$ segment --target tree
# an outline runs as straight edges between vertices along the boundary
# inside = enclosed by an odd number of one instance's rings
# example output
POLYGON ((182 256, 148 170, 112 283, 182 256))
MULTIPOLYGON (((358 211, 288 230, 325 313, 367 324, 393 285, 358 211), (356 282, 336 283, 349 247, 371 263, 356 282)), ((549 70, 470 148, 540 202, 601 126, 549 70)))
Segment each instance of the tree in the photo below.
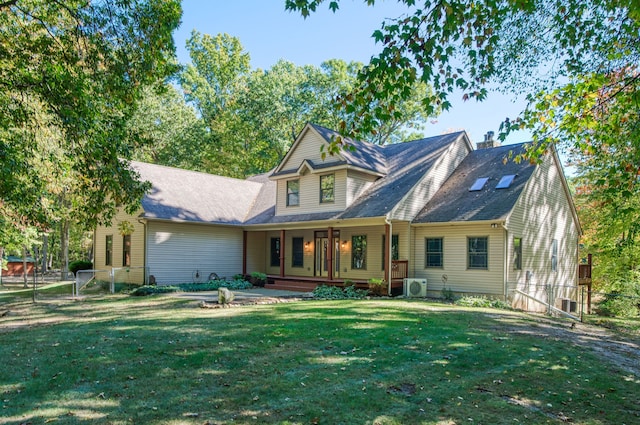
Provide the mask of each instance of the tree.
MULTIPOLYGON (((459 0, 437 1, 399 0, 408 7, 405 15, 385 21, 372 35, 381 45, 381 51, 358 76, 358 83, 352 92, 339 101, 343 109, 354 112, 358 118, 353 125, 343 121, 343 126, 349 134, 370 133, 397 114, 396 104, 409 95, 409 87, 417 80, 434 87, 422 100, 427 109, 450 107, 450 95, 460 92, 463 99, 483 100, 492 85, 506 92, 527 94, 528 106, 518 116, 506 118, 502 126, 501 139, 514 130, 529 129, 534 136, 526 155, 514 159, 536 161, 552 144, 565 152, 576 166, 580 177, 582 212, 588 211, 587 228, 593 234, 592 245, 617 264, 618 268, 638 276, 638 219, 640 215, 640 73, 639 65, 640 1, 602 0, 459 0)), ((286 8, 307 16, 325 2, 334 11, 338 10, 340 0, 286 0, 286 8)), ((372 6, 376 0, 366 0, 372 6)))
POLYGON ((145 88, 139 106, 129 122, 129 131, 135 134, 139 143, 133 154, 133 159, 140 161, 198 171, 205 171, 203 155, 208 137, 203 120, 198 116, 194 108, 186 103, 184 96, 172 84, 164 84, 157 89, 150 87, 145 88))
POLYGON ((172 33, 179 23, 181 11, 178 0, 104 0, 99 2, 32 0, 11 0, 0 3, 0 178, 0 213, 9 219, 12 226, 37 225, 43 229, 60 220, 61 213, 90 226, 100 221, 109 221, 118 205, 133 207, 147 189, 128 168, 132 142, 128 137, 126 123, 133 112, 143 86, 157 82, 176 71, 172 33), (45 144, 56 148, 55 156, 39 155, 39 151, 45 144), (73 181, 72 188, 61 181, 73 181), (59 209, 61 198, 66 212, 59 209))
MULTIPOLYGON (((581 150, 587 146, 581 130, 589 130, 573 119, 599 120, 605 118, 600 114, 601 106, 614 103, 634 114, 637 110, 640 45, 637 41, 640 21, 640 1, 625 2, 618 0, 489 0, 471 1, 399 0, 408 7, 405 15, 385 21, 372 35, 382 45, 381 50, 358 75, 358 83, 351 93, 341 98, 341 107, 354 112, 359 119, 352 125, 343 121, 344 128, 354 134, 375 132, 384 122, 398 115, 397 104, 410 96, 410 87, 418 80, 434 88, 422 98, 424 106, 430 112, 439 107, 450 109, 450 95, 460 92, 463 99, 484 100, 492 83, 502 90, 516 92, 528 91, 529 106, 521 115, 504 121, 502 138, 510 131, 527 128, 534 131, 534 144, 530 152, 531 158, 546 150, 550 143, 581 150)), ((307 16, 318 8, 325 0, 285 0, 286 8, 307 16)), ((339 0, 328 1, 328 7, 335 12, 339 7, 339 0)), ((638 141, 637 127, 631 136, 638 141)), ((376 0, 365 0, 368 5, 374 5, 376 0)), ((591 143, 601 143, 592 137, 591 143)))

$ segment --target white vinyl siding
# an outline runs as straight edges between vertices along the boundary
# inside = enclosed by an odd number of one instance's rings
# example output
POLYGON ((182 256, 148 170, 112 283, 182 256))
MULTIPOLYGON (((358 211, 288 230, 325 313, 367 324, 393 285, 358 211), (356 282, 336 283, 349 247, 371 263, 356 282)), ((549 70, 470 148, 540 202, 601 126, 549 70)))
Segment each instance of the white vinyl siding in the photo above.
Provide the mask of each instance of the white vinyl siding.
POLYGON ((189 282, 193 280, 193 274, 196 270, 206 279, 210 274, 215 272, 218 276, 230 278, 242 272, 242 229, 230 227, 195 224, 159 222, 149 222, 147 244, 149 273, 154 276, 159 284, 173 284, 189 282))
MULTIPOLYGON (((509 288, 518 288, 537 298, 546 300, 547 284, 553 287, 557 297, 571 298, 577 289, 577 257, 578 229, 558 170, 551 156, 546 156, 541 164, 534 172, 517 202, 506 224, 510 234, 509 239, 512 240, 514 236, 522 238, 522 270, 513 270, 513 266, 507 269, 507 280, 509 288), (557 271, 552 272, 552 247, 554 238, 557 242, 557 271), (527 273, 530 277, 527 281, 527 273)), ((522 305, 516 305, 525 309, 544 311, 545 307, 539 303, 522 300, 522 305)), ((508 264, 513 264, 513 247, 508 250, 510 256, 508 264)))
POLYGON ((452 225, 448 223, 440 225, 414 227, 412 237, 414 254, 409 265, 413 277, 420 278, 428 278, 428 290, 432 295, 439 296, 441 290, 445 287, 455 292, 477 294, 502 297, 504 293, 504 231, 501 227, 491 228, 490 223, 482 224, 462 224, 452 225), (488 238, 488 269, 469 269, 467 264, 468 248, 468 238, 482 236, 488 238), (425 267, 425 238, 443 238, 443 268, 431 268, 425 267))
POLYGON ((449 145, 445 152, 440 153, 440 157, 424 177, 421 182, 414 187, 407 195, 405 199, 395 208, 392 214, 392 219, 403 220, 412 220, 441 187, 470 151, 469 145, 465 141, 464 136, 460 136, 457 140, 449 145))

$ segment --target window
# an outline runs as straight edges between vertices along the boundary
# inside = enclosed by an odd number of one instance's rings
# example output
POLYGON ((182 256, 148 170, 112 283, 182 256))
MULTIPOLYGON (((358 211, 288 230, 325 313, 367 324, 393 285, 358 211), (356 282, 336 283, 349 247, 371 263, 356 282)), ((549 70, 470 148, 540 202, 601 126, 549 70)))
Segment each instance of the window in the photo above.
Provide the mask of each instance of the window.
POLYGON ((335 175, 333 174, 326 175, 320 176, 320 203, 329 203, 334 202, 334 191, 335 175))
POLYGON ((105 259, 105 265, 112 265, 113 242, 113 235, 107 235, 106 238, 105 259))
POLYGON ((426 238, 425 243, 425 268, 443 268, 443 238, 426 238))
MULTIPOLYGON (((391 258, 392 261, 399 260, 399 235, 395 234, 397 235, 392 235, 391 258)), ((386 237, 387 235, 382 235, 382 270, 385 270, 386 265, 385 262, 386 237)))
POLYGON ((484 177, 480 178, 478 178, 474 183, 469 190, 470 191, 478 191, 482 190, 485 185, 489 179, 490 178, 484 177))
POLYGON ((488 269, 488 237, 468 237, 468 269, 488 269))
POLYGON ((557 263, 558 247, 558 243, 557 239, 553 239, 552 241, 551 254, 551 270, 555 272, 556 270, 557 272, 557 263))
POLYGON ((303 267, 303 262, 304 256, 303 247, 304 241, 302 237, 293 237, 292 240, 292 267, 303 267))
POLYGON ((280 265, 280 239, 281 238, 277 237, 275 238, 271 238, 270 245, 270 265, 273 267, 279 267, 280 265))
POLYGON ((125 266, 130 266, 131 264, 131 235, 124 235, 123 238, 123 256, 122 265, 125 266))
POLYGON ((505 189, 510 187, 514 180, 516 176, 514 175, 506 175, 501 178, 501 179, 498 184, 497 183, 496 189, 505 189))
POLYGON ((358 235, 356 236, 352 236, 352 269, 366 269, 366 263, 367 239, 366 235, 358 235))
POLYGON ((299 180, 291 180, 287 182, 287 206, 299 206, 299 180))
POLYGON ((522 270, 522 237, 514 237, 513 242, 513 270, 522 270))

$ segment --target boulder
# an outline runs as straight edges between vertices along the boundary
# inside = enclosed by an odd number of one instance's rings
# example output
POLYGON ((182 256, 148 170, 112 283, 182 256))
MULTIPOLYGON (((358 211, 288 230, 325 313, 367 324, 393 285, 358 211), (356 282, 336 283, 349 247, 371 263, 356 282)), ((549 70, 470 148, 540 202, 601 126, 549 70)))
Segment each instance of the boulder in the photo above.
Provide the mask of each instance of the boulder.
POLYGON ((227 304, 231 302, 235 299, 235 296, 233 292, 227 288, 223 287, 222 287, 218 289, 218 303, 221 304, 227 304))

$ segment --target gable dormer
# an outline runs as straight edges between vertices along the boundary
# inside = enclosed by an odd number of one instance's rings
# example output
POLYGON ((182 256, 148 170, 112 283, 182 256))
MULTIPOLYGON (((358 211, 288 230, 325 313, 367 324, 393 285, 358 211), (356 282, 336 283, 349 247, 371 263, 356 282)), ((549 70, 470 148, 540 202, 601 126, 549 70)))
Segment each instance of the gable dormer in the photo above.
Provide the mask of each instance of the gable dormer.
POLYGON ((343 211, 377 179, 385 175, 386 167, 384 156, 377 146, 346 139, 347 143, 355 146, 355 151, 343 150, 334 155, 327 155, 323 158, 322 151, 326 152, 333 138, 338 136, 338 133, 313 124, 307 124, 295 141, 285 157, 269 178, 277 182, 276 215, 293 215, 343 211))

